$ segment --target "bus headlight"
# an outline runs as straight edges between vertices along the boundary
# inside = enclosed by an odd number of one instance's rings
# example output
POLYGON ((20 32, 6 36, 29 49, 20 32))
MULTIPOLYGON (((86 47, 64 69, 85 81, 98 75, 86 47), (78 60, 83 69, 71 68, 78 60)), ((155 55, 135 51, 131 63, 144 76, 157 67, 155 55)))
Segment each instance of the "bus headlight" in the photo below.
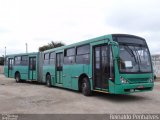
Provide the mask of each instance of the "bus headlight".
POLYGON ((129 82, 128 81, 122 77, 120 77, 121 83, 125 84, 129 82))
POLYGON ((154 82, 154 79, 150 78, 149 81, 150 82, 154 82))

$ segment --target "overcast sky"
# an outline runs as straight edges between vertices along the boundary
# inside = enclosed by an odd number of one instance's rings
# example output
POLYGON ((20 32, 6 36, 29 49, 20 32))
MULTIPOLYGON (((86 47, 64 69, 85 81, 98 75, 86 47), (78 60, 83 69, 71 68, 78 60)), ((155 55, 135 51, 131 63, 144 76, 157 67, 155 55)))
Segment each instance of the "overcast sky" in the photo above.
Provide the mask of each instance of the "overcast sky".
POLYGON ((28 52, 34 52, 38 51, 39 46, 42 46, 51 42, 52 41, 59 41, 64 43, 69 44, 81 41, 87 39, 96 37, 107 34, 116 33, 123 33, 137 35, 145 38, 149 46, 150 50, 152 54, 160 54, 160 4, 160 0, 0 0, 0 56, 4 55, 4 51, 5 45, 7 48, 7 54, 17 53, 21 53, 25 52, 25 43, 28 43, 28 52))

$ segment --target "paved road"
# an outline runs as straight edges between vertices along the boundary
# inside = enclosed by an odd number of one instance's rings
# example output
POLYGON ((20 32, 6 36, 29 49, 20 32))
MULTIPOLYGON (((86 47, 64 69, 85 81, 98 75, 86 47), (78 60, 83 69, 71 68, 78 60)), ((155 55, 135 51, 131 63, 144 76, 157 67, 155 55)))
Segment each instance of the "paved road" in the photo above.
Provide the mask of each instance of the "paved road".
POLYGON ((84 96, 80 93, 74 91, 62 89, 60 88, 49 88, 43 85, 39 85, 31 83, 15 83, 14 79, 4 78, 4 76, 0 75, 0 113, 28 113, 26 114, 33 113, 74 113, 128 113, 160 113, 160 82, 155 83, 155 87, 153 91, 149 92, 139 93, 128 95, 118 95, 102 94, 96 93, 92 96, 90 97, 86 97, 84 96))

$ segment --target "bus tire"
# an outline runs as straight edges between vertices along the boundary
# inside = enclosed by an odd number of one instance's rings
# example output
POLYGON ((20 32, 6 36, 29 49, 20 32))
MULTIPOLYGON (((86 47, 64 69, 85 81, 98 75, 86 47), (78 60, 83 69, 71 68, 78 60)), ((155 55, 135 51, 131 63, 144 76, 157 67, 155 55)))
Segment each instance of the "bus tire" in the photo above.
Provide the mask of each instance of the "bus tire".
POLYGON ((15 79, 17 83, 21 82, 20 75, 21 74, 17 73, 16 72, 15 79))
POLYGON ((87 77, 84 77, 82 83, 82 91, 83 95, 88 96, 90 96, 92 94, 89 81, 87 77))
POLYGON ((51 87, 51 76, 48 74, 46 77, 46 83, 47 87, 51 87))

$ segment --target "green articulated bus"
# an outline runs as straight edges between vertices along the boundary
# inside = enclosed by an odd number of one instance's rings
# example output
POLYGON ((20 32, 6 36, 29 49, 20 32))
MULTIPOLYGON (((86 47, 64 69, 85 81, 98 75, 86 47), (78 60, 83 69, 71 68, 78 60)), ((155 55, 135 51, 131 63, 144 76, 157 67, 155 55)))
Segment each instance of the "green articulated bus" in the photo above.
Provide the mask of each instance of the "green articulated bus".
POLYGON ((145 39, 137 36, 124 34, 111 34, 92 39, 69 45, 53 49, 47 50, 41 53, 32 53, 16 55, 12 55, 6 56, 5 73, 6 77, 14 77, 17 81, 28 80, 36 80, 39 82, 46 83, 47 86, 56 86, 76 90, 80 91, 86 96, 90 95, 94 91, 115 94, 125 94, 137 92, 150 91, 153 89, 154 83, 154 79, 150 53, 147 45, 145 39), (27 61, 25 65, 21 64, 23 56, 27 56, 27 61), (16 65, 18 58, 16 58, 21 55, 21 62, 17 65, 16 65), (31 69, 32 63, 34 63, 36 68, 35 71, 31 69), (32 61, 34 58, 35 55, 35 60, 32 61))

